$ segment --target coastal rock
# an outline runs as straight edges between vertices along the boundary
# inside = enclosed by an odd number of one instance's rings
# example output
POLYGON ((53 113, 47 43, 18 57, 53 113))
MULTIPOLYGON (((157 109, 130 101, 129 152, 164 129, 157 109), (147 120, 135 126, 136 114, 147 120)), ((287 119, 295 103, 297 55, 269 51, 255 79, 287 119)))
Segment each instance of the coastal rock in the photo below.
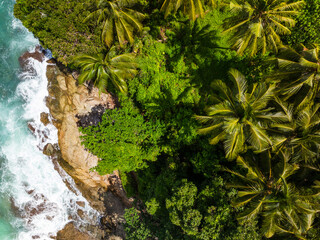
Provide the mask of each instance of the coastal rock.
POLYGON ((48 156, 52 156, 53 155, 55 151, 54 147, 51 143, 47 143, 49 144, 46 144, 43 150, 43 153, 48 156))
POLYGON ((32 122, 28 122, 27 127, 28 125, 28 129, 32 132, 30 133, 35 134, 35 128, 33 124, 35 123, 32 122))
POLYGON ((49 114, 44 112, 43 111, 40 115, 40 121, 46 126, 50 123, 49 118, 49 114))
POLYGON ((85 233, 80 232, 75 226, 73 222, 69 223, 61 230, 57 233, 57 240, 73 240, 71 239, 78 240, 96 240, 89 235, 85 233))
MULTIPOLYGON (((54 158, 59 164, 74 180, 78 188, 89 202, 91 206, 97 210, 103 215, 108 214, 112 217, 114 224, 113 230, 109 234, 106 239, 124 239, 123 218, 124 208, 131 206, 131 202, 126 196, 126 194, 122 187, 119 175, 117 171, 110 175, 100 176, 97 172, 90 170, 97 165, 99 159, 86 150, 81 144, 80 135, 78 128, 78 122, 82 119, 84 123, 91 122, 95 124, 101 119, 102 114, 106 108, 114 108, 117 103, 116 99, 109 94, 101 93, 95 88, 88 89, 86 86, 78 85, 72 74, 67 72, 56 65, 51 61, 47 68, 48 88, 49 95, 46 99, 47 106, 49 107, 53 123, 58 128, 58 140, 60 151, 54 158), (92 117, 92 111, 98 113, 97 116, 92 117), (107 205, 107 202, 117 203, 107 205), (84 116, 91 116, 88 118, 81 118, 84 116)), ((72 240, 78 238, 68 238, 72 240)))
POLYGON ((22 56, 19 57, 19 61, 21 68, 25 71, 32 71, 32 69, 30 69, 30 67, 28 63, 29 59, 32 58, 40 62, 41 62, 45 59, 45 55, 43 49, 39 46, 37 46, 34 52, 28 52, 30 51, 25 52, 22 56))

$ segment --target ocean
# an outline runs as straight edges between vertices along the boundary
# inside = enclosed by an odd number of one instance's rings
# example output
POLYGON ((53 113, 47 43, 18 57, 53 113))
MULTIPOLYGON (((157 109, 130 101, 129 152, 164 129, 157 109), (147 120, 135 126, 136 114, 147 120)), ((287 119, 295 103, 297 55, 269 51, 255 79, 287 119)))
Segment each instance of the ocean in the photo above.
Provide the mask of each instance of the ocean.
POLYGON ((40 151, 46 143, 57 143, 57 131, 53 125, 44 126, 40 120, 40 113, 49 111, 45 104, 45 98, 48 94, 47 87, 46 69, 47 65, 46 61, 41 63, 31 59, 28 64, 34 70, 23 72, 20 67, 18 58, 27 51, 34 51, 35 47, 39 42, 13 15, 14 0, 0 0, 0 136, 0 240, 25 240, 38 239, 42 240, 51 239, 71 218, 79 222, 77 215, 79 209, 91 215, 97 214, 90 206, 77 189, 70 191, 63 181, 68 181, 74 184, 71 178, 65 174, 61 176, 54 168, 52 161, 40 151), (33 125, 36 135, 29 130, 28 123, 33 125), (78 206, 77 201, 85 202, 85 207, 78 206))

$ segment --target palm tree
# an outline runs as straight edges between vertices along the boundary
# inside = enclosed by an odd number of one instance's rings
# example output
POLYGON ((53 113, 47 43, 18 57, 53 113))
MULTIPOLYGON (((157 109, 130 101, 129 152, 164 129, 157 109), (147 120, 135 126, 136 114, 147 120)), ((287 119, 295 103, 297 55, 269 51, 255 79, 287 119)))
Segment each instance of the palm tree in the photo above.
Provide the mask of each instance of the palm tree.
POLYGON ((82 55, 75 57, 74 62, 76 66, 81 68, 81 73, 77 81, 81 84, 88 81, 92 81, 95 86, 102 92, 106 91, 109 81, 111 81, 114 87, 123 93, 127 93, 127 85, 125 79, 133 77, 137 72, 137 64, 133 61, 135 57, 131 54, 126 54, 116 55, 116 51, 115 47, 112 47, 105 56, 103 54, 95 55, 82 55))
POLYGON ((247 143, 256 151, 261 151, 271 146, 272 142, 266 131, 269 125, 273 122, 285 121, 287 118, 282 112, 273 112, 273 108, 267 108, 269 101, 273 98, 274 90, 274 85, 267 85, 264 83, 254 84, 250 92, 245 78, 238 70, 232 69, 229 72, 230 78, 234 84, 234 87, 230 87, 220 80, 216 80, 213 84, 213 89, 218 92, 215 96, 216 104, 208 108, 206 116, 195 116, 199 121, 204 124, 204 128, 199 129, 199 133, 206 134, 210 133, 212 137, 209 143, 216 144, 223 139, 227 159, 234 159, 242 152, 246 150, 247 143))
MULTIPOLYGON (((175 12, 174 13, 178 11, 178 9, 182 8, 184 14, 188 15, 189 19, 193 21, 198 17, 203 17, 204 15, 203 5, 201 0, 164 0, 164 1, 160 10, 160 11, 164 12, 165 16, 166 19, 171 12, 175 12)), ((214 1, 210 0, 211 4, 214 1)))
POLYGON ((231 40, 233 44, 233 47, 237 49, 238 54, 242 55, 244 52, 248 52, 252 56, 260 51, 264 54, 268 51, 278 52, 278 48, 282 43, 279 35, 287 35, 291 33, 289 27, 295 26, 295 21, 292 17, 298 14, 298 9, 302 7, 304 1, 290 2, 286 0, 230 0, 230 8, 233 16, 227 19, 225 33, 231 33, 232 35, 231 40))
POLYGON ((305 239, 304 236, 312 226, 315 213, 319 211, 316 198, 318 194, 304 196, 293 184, 289 183, 289 177, 294 174, 299 167, 288 163, 291 156, 279 150, 276 154, 266 151, 258 155, 250 154, 246 154, 246 158, 238 156, 237 161, 239 165, 248 171, 245 175, 225 168, 225 170, 235 175, 239 179, 234 183, 228 186, 238 189, 238 195, 233 204, 236 207, 244 206, 245 210, 239 214, 238 219, 241 222, 249 221, 260 216, 262 220, 262 232, 268 238, 272 237, 276 232, 296 235, 300 239, 305 239))
POLYGON ((279 69, 276 73, 269 77, 270 79, 279 83, 279 89, 281 89, 279 92, 284 100, 292 100, 297 108, 300 108, 312 101, 313 101, 320 88, 319 82, 320 78, 320 62, 319 58, 320 50, 318 46, 316 46, 312 49, 307 49, 303 45, 299 52, 291 48, 286 48, 281 50, 277 59, 279 69))
POLYGON ((302 162, 309 163, 313 162, 319 158, 320 154, 319 150, 320 146, 320 114, 318 113, 320 106, 320 104, 308 105, 304 109, 293 112, 294 107, 279 101, 282 101, 277 98, 277 102, 279 102, 287 116, 289 121, 285 123, 277 123, 273 124, 269 130, 273 131, 277 136, 273 138, 273 150, 281 149, 285 149, 289 151, 293 154, 293 161, 298 162, 302 162))
POLYGON ((133 36, 134 32, 141 32, 143 28, 141 21, 143 20, 144 16, 143 14, 137 11, 131 9, 126 7, 129 5, 128 1, 123 0, 111 1, 105 1, 101 0, 97 2, 97 10, 91 13, 85 18, 84 23, 91 19, 95 19, 98 23, 103 23, 103 28, 101 36, 103 42, 110 48, 114 41, 115 34, 121 46, 128 42, 132 44, 134 40, 133 36))

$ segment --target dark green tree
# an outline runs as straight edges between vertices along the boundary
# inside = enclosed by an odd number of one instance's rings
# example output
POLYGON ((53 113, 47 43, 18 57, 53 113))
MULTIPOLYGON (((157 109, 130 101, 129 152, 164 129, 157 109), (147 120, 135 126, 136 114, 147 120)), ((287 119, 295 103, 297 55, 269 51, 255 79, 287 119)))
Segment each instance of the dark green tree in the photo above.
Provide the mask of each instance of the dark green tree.
POLYGON ((251 221, 259 216, 262 218, 262 232, 268 238, 272 237, 275 233, 280 233, 294 235, 300 239, 306 239, 305 236, 312 225, 315 215, 320 210, 316 200, 317 194, 313 195, 307 195, 303 194, 302 188, 298 188, 291 182, 289 182, 289 177, 292 176, 299 167, 294 164, 290 164, 290 155, 279 150, 276 154, 267 151, 257 155, 248 154, 244 157, 239 156, 237 159, 238 164, 247 170, 246 174, 226 169, 239 179, 229 186, 239 189, 238 196, 232 204, 236 207, 245 206, 245 210, 238 215, 238 220, 242 222, 251 221))

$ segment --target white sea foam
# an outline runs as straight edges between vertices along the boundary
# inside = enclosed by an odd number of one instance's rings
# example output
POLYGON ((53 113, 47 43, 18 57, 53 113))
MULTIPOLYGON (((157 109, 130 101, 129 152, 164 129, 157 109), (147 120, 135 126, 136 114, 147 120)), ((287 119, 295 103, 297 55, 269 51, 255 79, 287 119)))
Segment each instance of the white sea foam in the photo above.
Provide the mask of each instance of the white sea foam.
POLYGON ((57 143, 57 129, 51 124, 44 126, 40 120, 40 112, 50 113, 45 103, 45 98, 48 94, 47 87, 46 69, 47 65, 45 61, 41 63, 36 60, 32 59, 28 62, 35 71, 22 73, 20 77, 22 81, 18 86, 14 97, 6 103, 16 107, 10 108, 0 120, 5 123, 5 128, 7 132, 7 139, 3 140, 2 149, 2 154, 6 158, 2 184, 0 187, 1 194, 5 194, 11 198, 13 203, 19 210, 21 217, 16 219, 12 224, 18 228, 23 226, 17 237, 20 240, 30 240, 34 237, 38 237, 42 240, 49 240, 51 236, 55 236, 58 231, 63 228, 68 221, 70 216, 78 222, 85 221, 80 219, 77 215, 78 208, 86 213, 89 218, 96 218, 99 214, 90 207, 88 203, 76 188, 72 178, 69 176, 58 166, 60 174, 54 168, 54 164, 49 158, 42 154, 43 147, 48 143, 57 143), (32 126, 36 129, 34 136, 27 128, 27 122, 32 122, 32 126), (68 181, 73 187, 74 191, 69 190, 64 181, 68 181), (79 201, 84 202, 85 206, 81 207, 76 202, 79 201), (22 107, 14 103, 21 101, 21 98, 23 103, 22 107))

